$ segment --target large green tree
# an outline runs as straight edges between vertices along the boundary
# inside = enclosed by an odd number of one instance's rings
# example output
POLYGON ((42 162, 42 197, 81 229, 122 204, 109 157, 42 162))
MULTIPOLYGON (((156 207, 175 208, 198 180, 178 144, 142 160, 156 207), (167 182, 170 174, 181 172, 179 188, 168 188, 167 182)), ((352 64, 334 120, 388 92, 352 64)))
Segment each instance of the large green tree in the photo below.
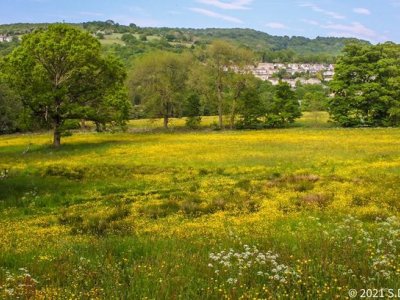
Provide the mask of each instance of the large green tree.
POLYGON ((202 108, 200 96, 194 92, 190 92, 184 104, 183 114, 186 118, 187 116, 186 122, 186 126, 190 127, 191 128, 196 128, 200 125, 201 121, 202 108))
POLYGON ((266 103, 266 114, 265 123, 266 127, 283 127, 294 122, 298 118, 302 116, 299 102, 296 97, 295 93, 292 89, 290 85, 286 82, 280 81, 274 89, 274 94, 271 100, 266 103))
POLYGON ((263 112, 260 105, 260 92, 259 90, 260 80, 256 78, 253 74, 243 73, 234 73, 231 77, 229 83, 229 89, 227 105, 229 108, 229 123, 230 129, 233 129, 235 125, 237 116, 240 115, 243 119, 243 123, 248 123, 254 121, 253 119, 255 110, 259 110, 259 112, 262 116, 263 112))
POLYGON ((242 85, 240 88, 240 93, 237 93, 238 97, 238 102, 237 111, 239 115, 239 120, 235 122, 236 128, 243 129, 257 129, 265 127, 262 120, 266 113, 266 105, 272 98, 272 90, 273 88, 271 83, 267 81, 263 81, 253 76, 239 74, 237 75, 243 78, 242 85))
POLYGON ((191 94, 196 94, 199 98, 201 106, 201 110, 204 115, 214 115, 218 113, 217 104, 217 97, 215 91, 215 81, 212 75, 211 70, 204 62, 202 57, 201 60, 193 62, 189 71, 187 87, 191 94))
POLYGON ((329 101, 329 111, 333 120, 339 124, 346 127, 355 126, 396 126, 400 124, 400 46, 392 43, 387 43, 376 45, 351 44, 346 47, 336 66, 334 79, 331 83, 331 89, 336 96, 329 101))
POLYGON ((132 97, 139 97, 143 106, 149 117, 162 117, 164 121, 164 128, 168 129, 169 119, 172 117, 180 116, 183 106, 186 94, 185 90, 191 58, 185 54, 178 54, 162 51, 158 51, 143 56, 137 59, 130 75, 129 85, 132 93, 132 97))
POLYGON ((209 70, 206 74, 211 77, 213 83, 213 87, 215 95, 214 99, 217 101, 218 117, 219 117, 218 124, 220 128, 223 128, 223 116, 226 110, 227 102, 233 101, 230 106, 230 111, 231 119, 234 119, 236 106, 237 96, 233 95, 229 95, 229 91, 235 88, 238 92, 243 85, 243 84, 234 79, 232 81, 232 74, 236 72, 239 73, 244 73, 249 72, 248 66, 254 63, 254 57, 252 52, 247 49, 238 47, 228 42, 221 40, 215 40, 208 48, 206 52, 206 60, 205 62, 209 70))
POLYGON ((127 99, 123 99, 123 83, 126 75, 122 64, 116 60, 102 55, 100 42, 88 33, 68 25, 60 24, 48 26, 48 29, 37 31, 24 37, 20 46, 4 59, 3 69, 11 86, 19 95, 24 105, 28 107, 33 113, 52 125, 54 132, 53 146, 60 146, 64 121, 71 119, 91 119, 96 120, 99 116, 98 112, 100 107, 103 112, 112 109, 112 113, 102 113, 101 120, 109 121, 115 117, 120 120, 126 117, 126 103, 127 99), (122 113, 117 113, 120 105, 109 105, 117 102, 122 105, 122 113))

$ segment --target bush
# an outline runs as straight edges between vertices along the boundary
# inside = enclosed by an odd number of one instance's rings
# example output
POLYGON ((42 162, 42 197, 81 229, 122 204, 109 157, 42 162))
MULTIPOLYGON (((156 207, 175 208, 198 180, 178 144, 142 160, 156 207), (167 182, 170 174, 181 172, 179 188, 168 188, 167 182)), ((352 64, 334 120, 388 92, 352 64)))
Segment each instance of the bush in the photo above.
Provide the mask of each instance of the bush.
POLYGON ((121 40, 125 42, 128 45, 133 45, 137 43, 138 41, 134 35, 126 33, 122 35, 121 40))
POLYGON ((201 117, 197 116, 199 117, 188 117, 186 120, 186 126, 192 129, 194 129, 199 128, 201 121, 201 117))
POLYGON ((236 129, 262 129, 266 127, 266 124, 265 124, 261 121, 258 119, 251 119, 247 120, 240 120, 235 124, 236 129))
POLYGON ((267 128, 279 128, 284 127, 285 123, 283 119, 278 115, 268 115, 265 119, 265 123, 264 123, 267 128))
POLYGON ((97 32, 96 35, 97 38, 101 40, 105 38, 104 35, 105 34, 101 32, 97 32))

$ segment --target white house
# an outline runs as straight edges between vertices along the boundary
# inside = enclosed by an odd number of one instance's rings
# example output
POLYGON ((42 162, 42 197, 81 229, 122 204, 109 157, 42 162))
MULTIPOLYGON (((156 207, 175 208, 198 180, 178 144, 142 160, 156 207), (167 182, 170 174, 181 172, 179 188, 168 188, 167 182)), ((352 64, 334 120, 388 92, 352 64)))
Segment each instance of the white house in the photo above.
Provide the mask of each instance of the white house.
POLYGON ((11 42, 13 38, 11 36, 5 35, 0 35, 0 42, 11 42))
POLYGON ((334 66, 331 64, 309 64, 305 63, 301 64, 297 63, 286 64, 278 63, 261 63, 254 67, 250 68, 252 73, 257 77, 263 80, 267 80, 274 84, 278 84, 278 80, 274 78, 274 74, 278 73, 281 69, 285 69, 289 74, 293 76, 297 73, 307 73, 313 77, 307 80, 303 78, 287 79, 282 80, 288 83, 293 87, 295 87, 296 81, 299 80, 304 84, 318 84, 322 82, 316 78, 318 73, 322 73, 325 81, 329 81, 333 79, 334 73, 334 66))

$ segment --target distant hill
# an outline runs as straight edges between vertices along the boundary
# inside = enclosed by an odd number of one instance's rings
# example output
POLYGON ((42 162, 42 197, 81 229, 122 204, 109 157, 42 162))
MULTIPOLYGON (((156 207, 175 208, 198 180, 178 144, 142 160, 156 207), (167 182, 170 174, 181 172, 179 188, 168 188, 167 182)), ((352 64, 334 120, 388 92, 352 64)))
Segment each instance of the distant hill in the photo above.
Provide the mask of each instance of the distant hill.
MULTIPOLYGON (((126 61, 130 60, 134 56, 149 51, 154 48, 175 51, 183 51, 183 49, 201 47, 217 39, 224 39, 251 49, 259 55, 260 61, 269 62, 334 62, 346 43, 353 42, 369 43, 365 41, 352 38, 318 37, 314 39, 298 36, 293 37, 283 36, 273 36, 263 32, 250 29, 241 29, 237 28, 227 29, 210 28, 204 29, 178 28, 144 28, 131 24, 127 26, 121 25, 110 20, 104 22, 98 21, 75 24, 70 24, 84 29, 98 36, 104 45, 105 51, 112 52, 126 61)), ((49 24, 44 23, 36 24, 19 23, 15 24, 0 25, 0 34, 6 34, 14 36, 20 36, 41 28, 46 28, 49 24)), ((13 46, 2 44, 0 48, 0 54, 8 53, 13 46)))
POLYGON ((296 52, 302 53, 306 53, 311 51, 319 53, 331 53, 336 55, 340 53, 345 43, 352 41, 359 41, 361 40, 347 38, 325 37, 318 37, 314 39, 298 36, 291 37, 285 36, 273 36, 263 32, 250 29, 242 29, 238 28, 230 29, 224 29, 210 28, 208 29, 179 29, 183 32, 186 32, 205 41, 210 41, 214 39, 227 39, 247 46, 257 51, 262 51, 266 49, 273 50, 280 50, 291 49, 296 52))

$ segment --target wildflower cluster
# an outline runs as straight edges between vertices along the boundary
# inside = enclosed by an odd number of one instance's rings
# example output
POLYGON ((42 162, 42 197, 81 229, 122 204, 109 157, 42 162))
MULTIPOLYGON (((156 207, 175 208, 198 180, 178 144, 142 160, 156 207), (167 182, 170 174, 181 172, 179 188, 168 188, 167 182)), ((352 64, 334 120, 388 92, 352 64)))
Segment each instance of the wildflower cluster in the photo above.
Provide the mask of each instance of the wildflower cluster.
POLYGON ((28 206, 32 207, 35 206, 40 200, 40 198, 38 190, 35 186, 33 189, 24 193, 20 200, 21 203, 25 203, 27 207, 28 206))
POLYGON ((20 268, 18 274, 14 274, 8 271, 5 272, 6 276, 4 285, 0 285, 0 298, 3 297, 6 299, 30 299, 34 297, 36 293, 36 286, 39 282, 31 276, 26 268, 20 268))
POLYGON ((5 170, 0 171, 0 180, 4 180, 4 179, 8 178, 9 174, 9 170, 7 169, 3 169, 5 170))
POLYGON ((209 257, 211 261, 208 266, 213 269, 216 275, 222 277, 230 277, 225 281, 229 284, 233 285, 240 284, 255 275, 263 281, 267 281, 274 284, 286 284, 300 278, 299 274, 294 269, 287 265, 278 262, 279 255, 274 253, 271 251, 263 252, 258 250, 256 246, 243 245, 243 250, 237 251, 233 249, 216 253, 210 253, 209 257))
POLYGON ((392 278, 399 275, 400 267, 399 263, 400 259, 400 221, 397 217, 393 216, 386 219, 386 220, 380 223, 378 219, 379 224, 378 228, 379 236, 375 241, 376 245, 376 250, 371 257, 372 269, 377 273, 377 279, 382 277, 386 279, 392 278))
MULTIPOLYGON (((361 276, 361 280, 365 283, 393 279, 400 274, 400 220, 395 216, 389 217, 384 220, 377 218, 373 226, 368 226, 363 222, 352 216, 348 216, 344 220, 337 224, 336 229, 329 233, 325 231, 325 235, 330 235, 335 242, 336 247, 341 248, 346 247, 354 251, 365 250, 365 256, 368 257, 367 263, 369 272, 368 276, 361 276)), ((343 268, 342 275, 350 275, 355 277, 351 268, 343 268)))

